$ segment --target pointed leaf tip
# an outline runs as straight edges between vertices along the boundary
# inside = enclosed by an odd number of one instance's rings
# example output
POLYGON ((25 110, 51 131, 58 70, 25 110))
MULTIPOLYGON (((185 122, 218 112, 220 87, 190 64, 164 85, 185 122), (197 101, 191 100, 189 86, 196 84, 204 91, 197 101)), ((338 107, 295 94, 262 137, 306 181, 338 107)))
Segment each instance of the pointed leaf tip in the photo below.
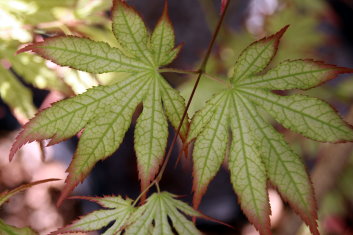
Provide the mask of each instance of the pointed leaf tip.
POLYGON ((263 38, 258 41, 254 42, 253 44, 264 42, 268 42, 274 40, 274 50, 275 50, 271 58, 271 60, 276 55, 280 41, 283 36, 288 29, 290 25, 286 25, 277 32, 272 35, 263 38))
POLYGON ((78 184, 78 182, 74 184, 69 184, 66 179, 65 183, 66 183, 63 190, 60 195, 59 199, 57 200, 56 205, 57 208, 61 207, 61 206, 64 201, 64 200, 68 198, 68 196, 78 184))
POLYGON ((349 68, 339 67, 319 61, 309 59, 299 60, 287 60, 282 62, 275 67, 271 69, 264 74, 253 76, 242 81, 240 84, 245 87, 259 88, 263 88, 271 90, 282 90, 299 89, 304 90, 312 88, 320 85, 332 79, 336 78, 339 74, 348 73, 352 73, 353 70, 349 68))
POLYGON ((238 84, 259 73, 262 71, 264 71, 271 62, 277 52, 280 40, 283 35, 286 31, 290 25, 287 25, 280 30, 276 33, 268 37, 263 38, 250 44, 246 49, 242 51, 235 64, 234 69, 234 73, 230 81, 234 84, 238 84))
POLYGON ((70 36, 58 36, 45 39, 44 41, 31 44, 19 50, 18 53, 29 51, 34 52, 44 58, 62 66, 67 66, 79 70, 97 74, 111 72, 138 72, 146 69, 146 64, 140 61, 134 60, 122 54, 120 50, 110 46, 107 42, 94 41, 84 37, 70 36))
MULTIPOLYGON (((131 205, 132 200, 128 199, 125 200, 120 197, 111 196, 107 198, 93 197, 87 197, 92 201, 101 204, 105 209, 96 210, 92 212, 80 217, 72 222, 72 223, 61 228, 60 228, 49 235, 58 234, 69 233, 86 232, 95 231, 107 226, 109 223, 113 222, 112 226, 107 230, 106 230, 104 234, 119 234, 125 227, 129 225, 130 221, 128 219, 134 210, 134 209, 131 205), (107 203, 108 207, 103 205, 107 203)), ((85 199, 86 197, 80 198, 85 199)))
POLYGON ((130 52, 133 57, 142 59, 141 58, 149 64, 153 64, 152 60, 152 56, 149 47, 149 34, 146 27, 144 22, 140 14, 132 7, 125 3, 120 0, 116 0, 113 2, 112 13, 112 27, 113 33, 118 42, 130 52))
POLYGON ((221 0, 221 13, 222 15, 224 11, 227 4, 228 4, 229 0, 221 0))
POLYGON ((25 52, 32 51, 33 49, 33 44, 31 43, 32 44, 28 44, 21 48, 16 51, 16 54, 24 53, 25 52))
MULTIPOLYGON (((114 0, 112 9, 113 27, 113 32, 126 54, 120 49, 110 47, 107 43, 94 41, 86 38, 71 36, 62 36, 50 38, 40 42, 30 44, 18 50, 18 53, 31 51, 59 65, 93 73, 118 72, 125 72, 132 75, 125 80, 108 86, 97 86, 80 95, 62 101, 45 110, 38 113, 29 123, 19 135, 10 152, 10 159, 12 159, 17 150, 23 145, 29 142, 50 139, 49 146, 71 137, 84 130, 73 160, 68 169, 69 175, 66 181, 66 185, 57 203, 59 207, 65 198, 69 195, 76 185, 82 181, 95 164, 109 156, 119 147, 126 132, 130 125, 132 116, 137 106, 144 100, 144 110, 147 105, 147 93, 154 98, 149 103, 150 109, 142 113, 141 117, 147 117, 151 120, 141 120, 143 123, 142 127, 150 128, 150 139, 153 138, 155 142, 152 147, 144 146, 146 137, 141 129, 141 141, 135 147, 138 154, 147 149, 147 154, 140 154, 148 164, 141 166, 147 168, 143 178, 153 178, 158 169, 163 157, 168 135, 168 126, 167 117, 175 127, 176 126, 185 108, 185 100, 160 76, 152 78, 151 67, 155 70, 156 65, 165 65, 171 62, 177 55, 181 46, 175 47, 175 38, 174 31, 167 12, 168 4, 165 2, 161 23, 155 34, 155 46, 160 46, 155 50, 160 52, 157 64, 151 44, 151 36, 147 30, 143 21, 139 14, 122 0, 114 0), (152 79, 159 80, 155 90, 153 94, 146 90, 152 79), (152 129, 148 124, 153 123, 152 129), (159 105, 156 111, 155 105, 159 105)), ((181 133, 185 137, 188 124, 186 120, 181 133)))
POLYGON ((10 163, 13 159, 15 155, 22 146, 28 143, 30 143, 36 140, 43 140, 47 138, 42 138, 44 137, 39 135, 41 134, 33 134, 30 136, 26 136, 26 132, 27 128, 30 128, 31 122, 31 121, 35 119, 35 117, 34 117, 23 126, 23 130, 16 136, 15 141, 12 145, 10 150, 9 157, 9 159, 10 163))

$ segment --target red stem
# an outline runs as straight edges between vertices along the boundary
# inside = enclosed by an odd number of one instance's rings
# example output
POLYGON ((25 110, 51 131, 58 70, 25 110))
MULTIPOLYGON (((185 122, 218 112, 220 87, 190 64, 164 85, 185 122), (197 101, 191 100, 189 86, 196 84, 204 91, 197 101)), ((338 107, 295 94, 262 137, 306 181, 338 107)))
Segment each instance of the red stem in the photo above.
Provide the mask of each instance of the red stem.
POLYGON ((211 41, 208 47, 206 54, 198 71, 198 76, 191 93, 184 112, 178 127, 174 136, 170 147, 166 155, 165 159, 157 177, 155 178, 154 183, 158 184, 162 177, 168 162, 171 156, 172 152, 174 148, 183 123, 187 115, 188 110, 190 106, 196 90, 202 76, 205 71, 205 69, 215 43, 217 37, 219 33, 220 29, 225 17, 229 4, 230 1, 227 1, 223 11, 217 25, 212 37, 211 41))

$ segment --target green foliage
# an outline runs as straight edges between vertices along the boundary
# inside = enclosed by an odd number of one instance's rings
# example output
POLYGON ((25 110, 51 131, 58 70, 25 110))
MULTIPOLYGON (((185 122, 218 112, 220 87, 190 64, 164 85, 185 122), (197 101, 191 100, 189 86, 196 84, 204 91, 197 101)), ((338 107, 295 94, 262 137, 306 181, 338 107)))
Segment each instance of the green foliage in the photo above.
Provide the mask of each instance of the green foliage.
POLYGON ((36 109, 33 104, 32 99, 32 92, 16 78, 16 74, 20 76, 27 82, 37 88, 55 90, 62 92, 64 94, 69 94, 70 92, 67 86, 62 81, 58 79, 54 72, 48 69, 45 65, 45 61, 41 58, 33 55, 27 54, 16 56, 14 55, 16 51, 16 45, 20 43, 15 41, 11 42, 4 41, 0 40, 2 50, 0 53, 0 59, 3 59, 11 65, 12 71, 8 70, 0 64, 0 87, 0 94, 2 98, 9 106, 12 110, 15 116, 23 123, 34 116, 36 109))
MULTIPOLYGON (((353 141, 353 131, 328 104, 316 98, 297 94, 282 96, 272 90, 304 90, 317 86, 341 73, 349 73, 353 70, 334 66, 311 60, 287 60, 272 68, 268 68, 276 54, 280 40, 287 29, 287 26, 273 35, 250 44, 240 55, 227 80, 219 80, 223 85, 193 117, 189 126, 187 116, 181 126, 180 137, 187 144, 195 139, 193 152, 194 172, 194 208, 198 207, 208 185, 226 158, 233 187, 238 196, 241 207, 248 218, 262 234, 271 234, 270 223, 270 208, 267 190, 269 180, 309 227, 313 234, 317 234, 317 214, 313 189, 304 165, 297 153, 290 148, 282 135, 271 125, 264 111, 285 127, 312 139, 325 142, 353 141)), ((77 149, 68 170, 66 185, 59 199, 59 204, 86 177, 97 162, 113 154, 122 142, 137 107, 142 103, 143 109, 136 122, 134 141, 142 193, 137 200, 147 192, 163 161, 168 137, 168 121, 177 129, 185 110, 185 102, 179 92, 171 87, 161 75, 162 71, 182 71, 160 67, 170 64, 179 52, 181 46, 175 47, 174 31, 167 12, 167 4, 153 32, 149 32, 138 13, 121 0, 114 0, 112 10, 112 29, 116 42, 108 43, 75 36, 57 36, 23 47, 19 52, 31 51, 59 65, 69 67, 80 71, 69 71, 75 80, 65 79, 77 96, 55 103, 51 107, 40 112, 26 124, 13 145, 10 154, 11 160, 20 147, 29 142, 50 139, 49 145, 55 144, 82 132, 77 149), (115 79, 101 86, 91 75, 82 71, 99 74, 114 72, 115 79), (85 76, 89 76, 90 86, 83 81, 85 76), (98 85, 87 90, 93 84, 98 85)), ((80 197, 96 202, 106 208, 91 213, 58 230, 53 234, 98 230, 114 222, 104 234, 173 234, 173 230, 181 234, 199 234, 193 223, 186 219, 182 213, 194 217, 205 217, 184 203, 176 200, 174 195, 163 192, 151 194, 145 204, 135 208, 136 201, 115 196, 99 198, 80 197)), ((14 70, 27 81, 41 88, 58 90, 68 93, 66 84, 59 82, 49 74, 47 79, 38 79, 38 74, 48 73, 40 71, 45 60, 23 53, 20 57, 7 56, 14 70), (23 67, 33 60, 36 64, 35 73, 23 67)), ((29 101, 30 94, 20 86, 9 71, 1 67, 3 78, 0 84, 2 98, 29 119, 35 110, 29 101), (11 89, 2 84, 9 84, 21 93, 23 102, 13 101, 6 89, 11 89)), ((105 9, 109 4, 94 4, 86 7, 87 0, 81 0, 82 11, 75 12, 79 19, 100 9, 105 9)), ((73 1, 62 1, 65 6, 73 1)), ((222 1, 222 7, 226 7, 227 1, 222 1)), ((86 28, 87 34, 96 34, 86 28)), ((159 192, 158 182, 154 181, 156 185, 159 192)))
POLYGON ((5 223, 1 220, 0 221, 0 230, 2 235, 19 235, 17 234, 26 235, 36 235, 37 233, 32 230, 33 229, 27 227, 23 228, 18 228, 14 226, 9 225, 5 223))
MULTIPOLYGON (((109 8, 112 3, 108 1, 98 0, 88 2, 85 0, 55 0, 51 1, 35 0, 16 0, 12 1, 1 1, 0 4, 0 60, 7 66, 0 68, 2 72, 1 77, 1 87, 0 95, 5 102, 12 110, 15 116, 21 123, 25 123, 28 119, 32 118, 36 110, 32 102, 32 95, 30 90, 20 82, 17 79, 15 75, 19 75, 26 83, 36 88, 57 91, 66 96, 71 96, 73 91, 76 94, 82 92, 82 80, 67 70, 63 71, 55 71, 48 68, 44 59, 34 55, 28 54, 15 55, 16 50, 20 47, 21 43, 26 43, 32 41, 34 37, 38 38, 42 34, 59 34, 63 31, 70 33, 79 33, 81 29, 84 31, 85 23, 95 22, 104 25, 107 20, 103 17, 98 17, 98 12, 109 8), (73 27, 67 28, 65 22, 73 22, 73 27), (18 97, 17 101, 13 99, 13 93, 18 97), (5 67, 9 71, 4 71, 5 67), (64 77, 64 81, 59 77, 64 77), (12 90, 16 92, 6 92, 12 90), (80 20, 80 24, 76 23, 80 20)), ((85 82, 86 89, 96 85, 96 82, 92 76, 88 75, 85 82)))
MULTIPOLYGON (((93 88, 81 95, 57 103, 51 108, 39 113, 26 126, 19 136, 11 151, 11 157, 23 144, 36 140, 52 139, 50 144, 55 144, 74 135, 83 129, 85 129, 80 139, 78 148, 68 170, 69 174, 65 190, 63 192, 60 200, 64 199, 80 181, 82 181, 97 162, 109 156, 119 147, 130 124, 132 116, 138 104, 143 102, 143 111, 137 121, 135 132, 135 146, 142 189, 146 188, 157 172, 165 151, 168 133, 167 117, 175 128, 179 123, 184 110, 184 100, 163 78, 158 71, 159 66, 172 61, 176 55, 174 45, 174 33, 165 10, 151 38, 139 15, 131 8, 121 1, 115 1, 113 9, 113 31, 116 38, 123 49, 113 48, 106 43, 93 41, 89 39, 74 37, 56 37, 22 48, 20 52, 31 50, 58 64, 89 72, 102 73, 115 71, 129 73, 130 75, 127 79, 108 86, 100 86, 93 88)), ((187 128, 187 121, 185 121, 181 131, 181 137, 185 139, 187 128)))
MULTIPOLYGON (((20 186, 14 189, 9 191, 5 191, 0 194, 0 206, 2 206, 5 202, 9 200, 9 198, 20 192, 21 192, 36 185, 53 181, 57 181, 59 179, 45 179, 47 180, 42 180, 23 185, 20 186)), ((1 235, 16 235, 20 234, 27 235, 36 235, 37 233, 32 230, 33 229, 27 227, 25 228, 18 228, 14 226, 9 225, 0 220, 0 229, 1 235)))
POLYGON ((31 100, 32 94, 30 90, 25 87, 16 79, 12 73, 4 68, 0 64, 0 93, 2 100, 10 106, 13 111, 15 116, 19 119, 26 120, 30 118, 35 114, 36 110, 31 100))
POLYGON ((274 68, 267 71, 267 66, 275 55, 280 40, 287 27, 275 34, 253 43, 244 50, 239 57, 234 67, 234 73, 229 79, 228 88, 212 97, 204 108, 195 114, 192 120, 188 137, 188 141, 196 138, 193 151, 194 169, 194 206, 198 206, 209 182, 214 177, 224 160, 228 142, 230 146, 228 164, 234 189, 238 195, 242 209, 249 219, 262 234, 270 234, 270 209, 267 192, 267 177, 280 193, 309 226, 313 234, 318 234, 316 220, 317 218, 312 187, 303 164, 297 155, 289 147, 284 139, 263 117, 262 111, 265 110, 284 126, 309 138, 321 141, 333 142, 353 140, 353 131, 335 112, 331 107, 321 100, 301 95, 282 96, 274 94, 269 90, 306 89, 316 86, 325 81, 334 78, 338 73, 352 72, 352 70, 333 66, 309 60, 286 61, 274 68))
POLYGON ((173 234, 171 223, 179 234, 201 234, 192 222, 186 219, 183 213, 189 216, 198 217, 206 217, 181 201, 175 199, 176 196, 165 191, 160 193, 155 193, 150 196, 145 204, 137 208, 133 207, 131 199, 123 199, 119 196, 115 197, 105 197, 101 198, 93 197, 73 197, 90 200, 99 204, 106 209, 98 210, 86 215, 75 221, 71 224, 51 234, 57 234, 77 232, 87 232, 101 229, 106 226, 111 222, 113 222, 112 226, 103 233, 104 235, 119 234, 126 232, 123 234, 161 234, 165 235, 169 234, 173 234), (171 224, 168 220, 170 218, 171 224))

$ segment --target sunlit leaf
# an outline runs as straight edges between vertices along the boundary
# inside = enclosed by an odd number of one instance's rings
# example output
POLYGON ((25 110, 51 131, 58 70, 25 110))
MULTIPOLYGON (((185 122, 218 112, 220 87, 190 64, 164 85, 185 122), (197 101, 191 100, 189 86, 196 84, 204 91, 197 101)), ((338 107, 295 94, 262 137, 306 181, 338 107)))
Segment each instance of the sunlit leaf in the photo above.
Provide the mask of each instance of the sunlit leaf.
POLYGON ((140 57, 146 63, 153 64, 151 50, 149 44, 149 40, 150 36, 143 21, 137 12, 133 8, 129 6, 121 0, 113 0, 112 18, 113 22, 112 26, 113 32, 116 38, 121 45, 129 51, 132 55, 136 57, 140 57))
POLYGON ((279 96, 267 91, 256 89, 242 89, 241 92, 248 98, 265 109, 279 122, 284 126, 311 139, 326 142, 332 142, 349 141, 353 140, 352 131, 351 126, 347 125, 328 104, 318 99, 302 95, 279 96))
POLYGON ((180 234, 201 234, 192 222, 185 218, 184 215, 207 218, 182 201, 175 199, 175 196, 166 192, 152 194, 147 200, 145 204, 137 208, 133 207, 131 199, 123 199, 119 196, 93 197, 73 197, 76 198, 90 200, 101 205, 105 209, 97 210, 79 218, 71 224, 52 233, 52 235, 76 232, 86 232, 98 230, 113 222, 111 226, 102 234, 106 235, 126 234, 139 234, 143 235, 147 234, 162 235, 174 234, 174 229, 180 234))
MULTIPOLYGON (((158 71, 159 67, 168 63, 174 58, 174 33, 165 8, 161 21, 156 28, 153 40, 140 17, 131 7, 119 0, 115 0, 112 11, 113 17, 113 32, 122 48, 112 47, 104 42, 98 42, 85 38, 70 36, 49 38, 42 42, 29 44, 18 52, 32 51, 58 64, 92 73, 123 72, 125 78, 109 85, 94 87, 79 95, 56 103, 51 107, 40 112, 28 123, 19 135, 11 150, 10 157, 23 145, 28 142, 50 139, 49 145, 55 144, 73 136, 83 130, 78 146, 68 170, 69 174, 64 189, 60 198, 59 203, 71 192, 76 185, 84 179, 98 161, 102 160, 113 154, 122 142, 125 134, 131 123, 132 116, 139 104, 143 103, 143 109, 135 127, 135 147, 139 173, 142 189, 146 188, 157 172, 164 156, 168 134, 168 119, 174 128, 178 127, 185 109, 184 99, 163 78, 158 71), (161 37, 161 30, 165 32, 168 37, 161 37), (153 41, 154 48, 149 44, 153 41)), ((181 138, 185 139, 188 126, 187 118, 183 123, 180 134, 181 138)))
POLYGON ((242 80, 263 70, 270 62, 275 55, 276 54, 279 42, 280 39, 286 30, 287 30, 288 26, 285 26, 282 30, 275 34, 267 38, 262 39, 253 43, 246 48, 240 55, 234 67, 234 73, 231 79, 232 83, 237 83, 242 80))
POLYGON ((289 147, 283 136, 279 133, 261 116, 261 112, 258 111, 258 107, 256 107, 247 100, 241 97, 241 101, 248 114, 249 125, 254 134, 254 138, 261 153, 262 162, 264 163, 269 180, 278 190, 285 200, 289 202, 292 208, 300 213, 303 218, 311 227, 316 226, 316 215, 315 201, 311 182, 306 172, 302 161, 298 155, 289 147))
POLYGON ((175 45, 174 35, 174 31, 167 12, 167 2, 166 0, 164 9, 163 14, 153 32, 151 39, 151 45, 154 53, 155 60, 161 65, 169 64, 176 56, 179 50, 177 47, 174 51, 173 49, 175 45))
POLYGON ((176 200, 172 194, 165 192, 160 193, 156 193, 152 195, 148 198, 147 203, 141 207, 135 212, 139 215, 138 219, 126 229, 126 234, 148 234, 150 225, 152 225, 152 233, 157 235, 158 234, 173 234, 171 225, 168 221, 168 218, 170 218, 171 222, 178 234, 201 234, 196 228, 194 224, 190 221, 186 219, 182 213, 198 217, 203 217, 201 214, 194 210, 186 204, 176 200))
POLYGON ((311 139, 328 142, 353 141, 353 131, 350 125, 344 122, 329 105, 318 99, 298 94, 286 96, 275 95, 271 90, 306 89, 314 87, 341 73, 353 72, 352 69, 342 68, 310 60, 285 61, 272 69, 266 68, 276 53, 280 39, 287 27, 275 34, 253 43, 242 52, 235 65, 234 74, 229 78, 231 85, 211 98, 203 109, 197 112, 192 119, 188 136, 188 142, 196 138, 193 151, 194 169, 194 206, 197 208, 210 181, 216 174, 224 159, 228 142, 230 142, 230 148, 227 160, 233 187, 238 196, 241 207, 246 215, 261 234, 271 234, 269 217, 270 209, 267 192, 267 178, 271 182, 310 228, 312 234, 318 234, 317 225, 317 214, 313 189, 305 168, 298 156, 287 144, 282 136, 262 117, 263 113, 259 111, 260 107, 265 110, 284 126, 311 139))
POLYGON ((142 62, 137 61, 122 55, 119 49, 110 47, 107 43, 101 42, 96 42, 89 39, 70 36, 66 36, 64 37, 58 37, 50 38, 42 42, 30 45, 19 50, 19 52, 32 51, 37 53, 45 58, 50 60, 60 65, 67 66, 80 70, 93 73, 103 73, 116 71, 123 72, 137 72, 147 70, 148 66, 142 62))
POLYGON ((120 234, 120 233, 128 219, 135 210, 132 204, 132 199, 124 199, 119 196, 100 197, 74 197, 76 198, 89 200, 97 203, 106 209, 103 209, 94 211, 84 216, 82 216, 71 224, 59 229, 51 234, 59 234, 77 232, 86 232, 98 230, 106 226, 111 222, 114 222, 112 226, 103 234, 105 235, 120 234))
POLYGON ((242 104, 239 102, 240 96, 236 94, 233 94, 231 104, 230 126, 232 134, 232 142, 229 157, 229 168, 231 175, 231 179, 234 189, 238 195, 240 204, 243 210, 249 219, 256 227, 260 231, 265 234, 270 234, 270 219, 269 221, 270 207, 266 188, 267 184, 265 167, 263 163, 256 145, 256 141, 248 123, 248 116, 242 104))
POLYGON ((62 92, 64 94, 70 94, 70 90, 66 84, 51 70, 47 68, 43 59, 37 56, 32 55, 28 54, 22 54, 8 58, 15 72, 20 76, 27 82, 37 88, 42 89, 54 90, 62 92))
POLYGON ((293 61, 285 61, 280 64, 263 75, 253 76, 247 79, 240 83, 242 87, 243 86, 251 87, 256 88, 261 88, 273 90, 303 89, 308 89, 320 85, 325 82, 336 77, 338 74, 352 72, 352 69, 343 68, 332 65, 325 64, 321 62, 310 60, 295 60, 293 61))
POLYGON ((12 73, 4 68, 0 64, 0 95, 2 99, 13 111, 15 116, 20 120, 27 120, 34 116, 36 109, 32 101, 32 94, 29 88, 22 85, 12 73))
POLYGON ((159 79, 158 77, 154 78, 152 76, 149 87, 146 87, 148 91, 143 103, 143 110, 136 124, 135 135, 135 146, 139 171, 139 177, 141 181, 142 188, 146 188, 148 185, 151 179, 157 172, 162 161, 167 142, 168 132, 168 123, 162 107, 159 79))
POLYGON ((210 119, 199 135, 195 143, 195 147, 193 152, 194 170, 194 177, 193 190, 195 191, 194 198, 194 204, 196 207, 199 205, 201 198, 205 191, 209 183, 219 169, 223 161, 226 150, 228 137, 229 106, 229 96, 227 92, 219 101, 213 112, 209 111, 210 119))

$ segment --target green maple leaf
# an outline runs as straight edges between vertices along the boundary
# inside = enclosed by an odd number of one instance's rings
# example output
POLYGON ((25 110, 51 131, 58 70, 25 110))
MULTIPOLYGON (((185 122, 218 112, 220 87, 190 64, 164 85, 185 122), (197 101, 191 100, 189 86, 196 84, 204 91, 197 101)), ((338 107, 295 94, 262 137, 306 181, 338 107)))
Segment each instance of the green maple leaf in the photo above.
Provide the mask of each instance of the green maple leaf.
POLYGON ((11 44, 9 45, 0 39, 0 43, 3 47, 0 56, 11 64, 12 71, 7 69, 0 65, 0 95, 2 99, 10 108, 14 114, 14 115, 21 123, 25 122, 34 116, 37 110, 33 103, 33 98, 31 90, 22 84, 15 75, 20 75, 24 80, 26 82, 40 89, 51 89, 60 91, 60 92, 68 94, 69 92, 66 85, 58 79, 52 71, 45 67, 44 60, 41 58, 30 54, 18 56, 12 56, 15 52, 15 45, 11 44), (30 62, 32 66, 28 66, 30 62))
POLYGON ((0 65, 0 94, 1 98, 10 108, 18 120, 27 120, 33 117, 36 111, 36 107, 34 105, 32 101, 32 93, 30 89, 22 85, 21 83, 11 72, 0 65))
POLYGON ((39 233, 37 233, 30 228, 28 227, 20 228, 13 226, 7 224, 0 219, 0 230, 2 235, 19 235, 17 234, 26 235, 36 235, 39 233))
POLYGON ((36 109, 32 101, 32 95, 31 91, 20 83, 12 73, 4 68, 0 64, 0 93, 1 97, 4 101, 11 109, 16 117, 20 120, 27 120, 35 115, 36 109))
MULTIPOLYGON (((57 181, 59 179, 45 179, 47 180, 43 180, 37 181, 23 185, 20 186, 12 190, 8 191, 4 191, 0 193, 0 206, 1 206, 13 196, 18 193, 23 191, 36 185, 53 181, 57 181)), ((37 233, 32 230, 32 229, 28 227, 20 228, 6 224, 3 220, 0 219, 0 234, 3 235, 19 235, 17 234, 26 235, 36 235, 37 233)))
POLYGON ((99 230, 106 226, 110 223, 113 222, 112 226, 104 233, 104 235, 113 234, 119 234, 120 232, 129 221, 129 219, 136 210, 132 205, 132 199, 124 199, 119 196, 107 196, 105 197, 71 197, 74 198, 83 199, 98 203, 100 205, 105 209, 96 210, 86 215, 81 217, 75 221, 71 224, 59 229, 51 234, 71 233, 76 232, 87 232, 92 231, 99 230))
POLYGON ((351 126, 344 122, 329 105, 318 99, 298 94, 283 96, 272 93, 270 90, 308 89, 335 77, 339 73, 353 72, 353 70, 333 66, 310 60, 304 60, 284 61, 274 68, 267 71, 267 67, 276 53, 280 39, 287 27, 275 34, 253 43, 242 52, 237 61, 234 68, 234 74, 229 78, 228 88, 215 95, 209 100, 204 108, 196 113, 192 119, 188 136, 188 142, 196 138, 193 151, 194 173, 194 204, 197 208, 209 183, 219 169, 224 160, 228 143, 230 143, 230 150, 228 158, 228 167, 230 171, 231 181, 239 199, 241 207, 249 219, 262 234, 271 234, 269 217, 270 209, 267 191, 267 178, 276 187, 281 195, 293 208, 309 226, 313 234, 318 234, 316 219, 317 215, 312 185, 300 158, 288 145, 284 139, 263 116, 263 110, 267 111, 273 118, 284 126, 309 138, 320 141, 327 142, 353 141, 353 132, 351 126))
POLYGON ((183 213, 189 216, 208 218, 198 212, 184 202, 175 199, 175 196, 167 192, 161 193, 155 193, 150 196, 145 204, 137 208, 133 207, 131 199, 124 199, 119 196, 109 196, 100 198, 94 197, 73 197, 90 200, 99 204, 106 209, 97 210, 87 215, 83 216, 71 224, 52 233, 52 235, 57 234, 77 232, 86 232, 98 230, 106 226, 112 222, 114 223, 103 233, 104 235, 121 234, 124 230, 125 234, 159 234, 163 235, 174 234, 172 226, 180 234, 191 234, 189 235, 201 234, 192 222, 186 219, 183 213), (167 220, 170 219, 171 223, 167 220))
MULTIPOLYGON (((160 20, 150 36, 140 16, 130 7, 120 0, 115 0, 113 4, 112 15, 113 22, 112 26, 113 32, 122 49, 110 47, 107 43, 93 41, 89 39, 70 36, 50 38, 44 41, 30 45, 19 51, 32 51, 58 64, 93 73, 124 72, 131 74, 128 78, 112 85, 95 87, 80 95, 57 103, 50 108, 38 113, 25 127, 18 137, 11 150, 10 159, 22 145, 28 142, 50 139, 49 145, 55 144, 73 136, 84 129, 72 161, 68 169, 69 174, 66 182, 66 186, 60 198, 59 203, 69 194, 78 183, 84 179, 97 162, 109 156, 119 147, 130 124, 132 116, 138 104, 143 103, 143 110, 137 121, 135 132, 135 147, 142 190, 146 187, 157 172, 166 148, 168 132, 167 118, 176 129, 185 110, 184 99, 164 79, 158 71, 160 66, 170 63, 176 56, 181 47, 174 47, 174 35, 173 28, 167 14, 167 4, 160 20)), ((185 120, 180 133, 181 138, 185 138, 188 124, 185 120)))

